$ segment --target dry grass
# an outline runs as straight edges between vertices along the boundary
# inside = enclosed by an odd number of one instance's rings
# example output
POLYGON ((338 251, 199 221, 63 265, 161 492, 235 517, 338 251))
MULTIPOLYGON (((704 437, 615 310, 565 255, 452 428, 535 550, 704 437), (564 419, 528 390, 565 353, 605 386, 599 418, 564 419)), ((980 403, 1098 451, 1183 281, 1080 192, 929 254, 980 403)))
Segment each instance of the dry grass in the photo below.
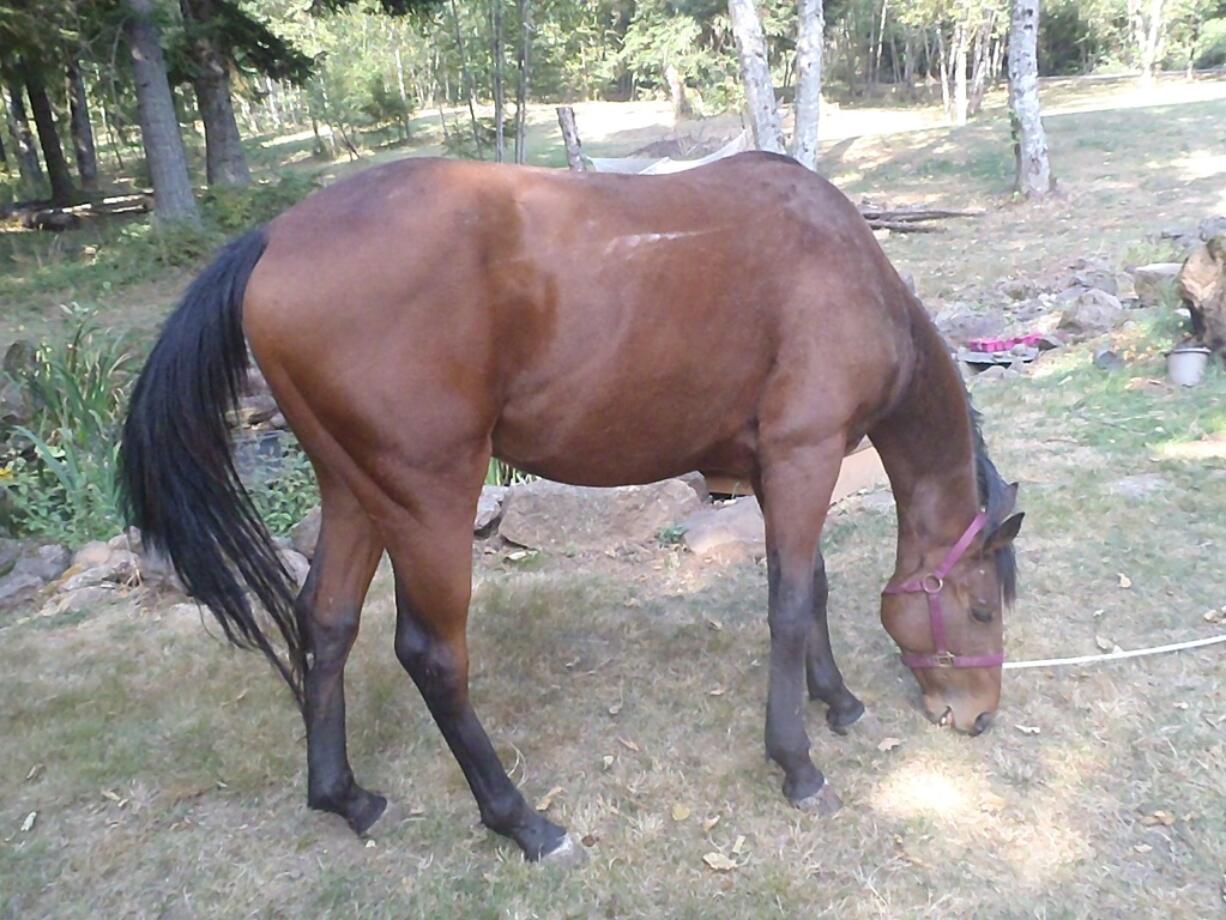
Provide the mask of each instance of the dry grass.
MULTIPOLYGON (((1222 912, 1226 846, 1226 705, 1220 648, 1080 670, 1011 673, 996 730, 974 741, 931 727, 916 709, 913 683, 876 620, 876 596, 892 560, 893 518, 880 494, 849 499, 832 517, 827 538, 836 651, 850 683, 873 714, 844 739, 827 732, 818 706, 809 715, 815 757, 845 800, 844 810, 825 822, 788 808, 761 747, 766 662, 765 573, 758 565, 705 566, 671 548, 651 546, 617 559, 545 559, 530 572, 482 553, 472 627, 475 703, 513 775, 533 801, 558 784, 550 814, 592 841, 590 866, 566 875, 524 864, 512 846, 482 830, 462 778, 392 653, 390 581, 377 579, 350 672, 351 757, 362 780, 407 806, 413 815, 364 846, 332 819, 305 810, 301 725, 267 667, 208 638, 190 608, 123 599, 83 617, 6 620, 0 633, 0 916, 758 917, 762 916, 1207 917, 1222 912), (701 860, 715 850, 736 859, 736 870, 716 875, 701 860)), ((1172 334, 1168 318, 1141 313, 1113 344, 1135 356, 1127 370, 1105 374, 1089 366, 1089 345, 1044 360, 1027 379, 975 387, 998 465, 1023 483, 1022 599, 1008 626, 1008 652, 1015 658, 1094 652, 1099 639, 1131 647, 1211 634, 1201 613, 1226 602, 1219 573, 1226 532, 1226 458, 1179 449, 1226 432, 1226 376, 1215 370, 1205 387, 1184 393, 1144 382, 1161 375, 1161 350, 1172 334), (1152 491, 1124 496, 1120 480, 1146 474, 1152 491)), ((1051 122, 1057 167, 1073 197, 1037 208, 1006 208, 937 239, 889 240, 892 253, 915 270, 922 288, 972 296, 1004 275, 1040 276, 1082 254, 1115 257, 1169 220, 1188 225, 1220 208, 1221 175, 1211 158, 1181 165, 1226 118, 1226 102, 1193 102, 1166 112, 1085 113, 1097 121, 1051 122), (1135 146, 1135 119, 1149 117, 1171 127, 1135 146), (1117 161, 1119 187, 1098 181, 1105 153, 1117 161)), ((1000 201, 996 180, 904 169, 934 156, 910 137, 871 166, 890 178, 888 198, 1000 201)), ((990 124, 952 135, 951 157, 972 160, 996 141, 990 124)))

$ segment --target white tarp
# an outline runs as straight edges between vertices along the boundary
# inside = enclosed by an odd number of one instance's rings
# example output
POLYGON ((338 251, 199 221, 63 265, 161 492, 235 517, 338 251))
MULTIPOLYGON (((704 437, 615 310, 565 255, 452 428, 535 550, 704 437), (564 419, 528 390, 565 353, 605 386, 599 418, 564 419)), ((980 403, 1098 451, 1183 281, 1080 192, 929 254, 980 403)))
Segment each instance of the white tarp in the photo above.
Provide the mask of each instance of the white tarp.
POLYGON ((680 172, 712 162, 752 148, 752 141, 749 132, 745 131, 717 150, 701 158, 690 160, 676 160, 668 157, 660 158, 626 157, 583 157, 593 171, 599 172, 646 175, 656 175, 680 172))

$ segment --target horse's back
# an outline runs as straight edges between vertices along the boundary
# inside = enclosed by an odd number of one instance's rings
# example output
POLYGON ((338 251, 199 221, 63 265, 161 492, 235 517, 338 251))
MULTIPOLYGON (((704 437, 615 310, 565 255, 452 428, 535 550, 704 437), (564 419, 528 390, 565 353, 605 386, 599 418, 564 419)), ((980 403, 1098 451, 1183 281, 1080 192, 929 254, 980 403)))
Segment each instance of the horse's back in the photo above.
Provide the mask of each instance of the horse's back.
POLYGON ((785 356, 797 388, 824 389, 834 415, 881 398, 869 378, 889 371, 901 286, 856 210, 833 186, 786 158, 748 153, 683 173, 654 177, 584 174, 440 160, 403 161, 374 169, 318 192, 270 224, 268 249, 250 284, 244 319, 258 360, 277 365, 311 404, 372 430, 379 425, 372 406, 410 398, 421 424, 454 428, 457 440, 490 430, 496 452, 522 466, 556 478, 602 483, 653 478, 706 462, 737 467, 751 454, 769 382, 785 356))

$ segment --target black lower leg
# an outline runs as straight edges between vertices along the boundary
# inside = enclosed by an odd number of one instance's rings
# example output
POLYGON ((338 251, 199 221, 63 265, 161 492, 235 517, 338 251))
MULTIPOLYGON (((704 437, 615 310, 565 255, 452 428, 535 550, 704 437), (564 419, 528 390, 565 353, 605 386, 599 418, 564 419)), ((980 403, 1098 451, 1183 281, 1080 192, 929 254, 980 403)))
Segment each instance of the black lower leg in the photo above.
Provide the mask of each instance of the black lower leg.
POLYGON ((354 611, 328 617, 326 623, 313 614, 315 586, 309 581, 299 602, 300 619, 304 626, 312 654, 305 681, 305 715, 308 755, 308 803, 310 807, 338 814, 359 834, 365 833, 385 811, 387 801, 383 796, 369 792, 355 782, 347 757, 343 676, 344 665, 358 629, 358 612, 354 611))
POLYGON ((491 830, 516 841, 529 861, 536 861, 564 844, 566 832, 529 807, 521 794, 510 780, 467 698, 467 677, 453 650, 433 636, 420 625, 403 598, 398 597, 398 616, 396 640, 397 655, 416 685, 464 774, 478 805, 482 822, 491 830))
POLYGON ((823 557, 818 554, 813 582, 812 624, 807 642, 806 659, 806 679, 810 699, 823 701, 827 706, 827 722, 832 730, 842 733, 864 714, 863 703, 849 691, 834 659, 830 641, 827 616, 828 586, 823 557))
POLYGON ((770 670, 765 739, 767 755, 784 769, 783 793, 791 802, 799 804, 817 794, 824 784, 824 776, 813 764, 809 754, 809 742, 803 722, 805 640, 810 629, 810 585, 790 579, 780 573, 777 560, 767 557, 770 580, 769 621, 771 637, 770 670))

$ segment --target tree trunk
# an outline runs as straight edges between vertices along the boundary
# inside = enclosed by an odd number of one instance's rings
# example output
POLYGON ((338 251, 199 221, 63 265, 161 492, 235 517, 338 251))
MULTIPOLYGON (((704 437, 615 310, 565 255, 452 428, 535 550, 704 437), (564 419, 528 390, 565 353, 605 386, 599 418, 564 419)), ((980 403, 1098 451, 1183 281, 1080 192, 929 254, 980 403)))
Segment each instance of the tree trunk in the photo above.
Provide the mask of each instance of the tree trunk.
POLYGON ((914 97, 915 91, 915 75, 916 71, 915 62, 917 51, 913 28, 907 28, 904 37, 903 55, 904 55, 902 79, 907 91, 908 96, 914 97))
POLYGON ((987 90, 990 50, 991 34, 995 24, 995 11, 989 11, 975 36, 972 58, 972 76, 968 104, 968 115, 979 114, 987 90))
POLYGON ((883 45, 888 5, 888 0, 882 0, 881 9, 881 14, 876 34, 870 71, 872 84, 875 85, 880 82, 880 63, 883 45))
POLYGON ((938 52, 938 67, 940 74, 940 79, 943 107, 948 123, 953 124, 953 111, 951 99, 950 74, 952 69, 947 62, 947 55, 942 28, 938 26, 936 30, 936 40, 938 52))
POLYGON ((483 159, 483 146, 481 142, 479 126, 475 112, 475 92, 462 37, 456 4, 455 0, 450 0, 450 9, 452 16, 453 33, 461 63, 461 73, 463 84, 463 89, 467 100, 476 155, 478 159, 483 159))
POLYGON ((762 25, 753 0, 728 0, 731 23, 737 46, 743 85, 756 147, 765 151, 783 153, 785 149, 767 56, 767 49, 762 25))
POLYGON ((516 94, 515 141, 515 162, 521 164, 526 163, 526 132, 527 102, 530 74, 530 61, 532 26, 530 0, 518 0, 518 6, 520 22, 520 40, 517 64, 518 74, 516 94))
POLYGON ((490 0, 491 8, 492 52, 492 87, 494 99, 495 143, 495 160, 502 163, 505 159, 504 112, 505 105, 504 78, 504 60, 502 14, 502 0, 490 0))
POLYGON ((51 200, 54 205, 65 206, 71 203, 75 193, 74 185, 58 134, 53 112, 41 73, 35 68, 27 66, 25 72, 26 88, 51 189, 51 200))
POLYGON ((180 0, 181 11, 188 28, 189 50, 195 70, 193 82, 200 116, 204 126, 206 157, 206 177, 209 185, 224 185, 241 186, 249 184, 251 180, 232 103, 228 55, 209 31, 218 14, 212 0, 180 0))
POLYGON ((394 47, 394 58, 395 62, 399 95, 402 107, 402 116, 403 134, 406 141, 410 139, 411 127, 410 109, 403 68, 400 45, 397 41, 394 47))
POLYGON ((284 121, 276 97, 275 86, 270 76, 264 75, 264 82, 265 104, 274 127, 279 130, 283 127, 284 121))
POLYGON ((37 195, 44 178, 35 143, 28 121, 21 89, 18 84, 10 83, 7 88, 9 104, 6 108, 9 133, 12 140, 20 177, 26 195, 37 195))
POLYGON ((1128 9, 1138 53, 1141 72, 1141 81, 1144 86, 1151 86, 1154 80, 1156 67, 1161 58, 1163 39, 1163 13, 1165 0, 1149 0, 1149 10, 1147 16, 1144 10, 1144 0, 1129 0, 1128 9))
POLYGON ((961 126, 967 123, 969 106, 967 80, 968 48, 968 40, 966 24, 960 21, 955 26, 953 53, 952 57, 954 90, 954 108, 955 124, 961 126))
POLYGON ((663 73, 669 93, 673 117, 674 127, 684 118, 692 114, 692 108, 687 95, 684 80, 678 68, 672 63, 667 63, 663 69, 663 73))
POLYGON ((581 144, 577 129, 573 108, 569 106, 561 106, 556 109, 567 155, 569 169, 578 172, 585 172, 585 166, 582 159, 581 144))
POLYGON ((810 170, 817 171, 819 145, 820 105, 822 90, 822 60, 824 25, 823 0, 798 0, 798 31, 796 61, 797 77, 794 111, 794 130, 791 147, 791 155, 810 170))
POLYGON ((1039 21, 1039 0, 1014 0, 1009 39, 1009 60, 1010 102, 1013 127, 1016 137, 1017 193, 1027 198, 1039 198, 1048 194, 1054 185, 1049 162, 1047 143, 1041 119, 1038 89, 1037 36, 1039 21))
POLYGON ((154 22, 154 0, 122 0, 126 15, 123 28, 131 52, 143 144, 154 188, 154 215, 161 221, 200 221, 188 173, 186 156, 177 122, 158 30, 154 22))
POLYGON ((71 127, 75 158, 82 188, 88 190, 96 190, 98 176, 97 157, 85 85, 78 58, 74 56, 68 62, 67 69, 71 127))

